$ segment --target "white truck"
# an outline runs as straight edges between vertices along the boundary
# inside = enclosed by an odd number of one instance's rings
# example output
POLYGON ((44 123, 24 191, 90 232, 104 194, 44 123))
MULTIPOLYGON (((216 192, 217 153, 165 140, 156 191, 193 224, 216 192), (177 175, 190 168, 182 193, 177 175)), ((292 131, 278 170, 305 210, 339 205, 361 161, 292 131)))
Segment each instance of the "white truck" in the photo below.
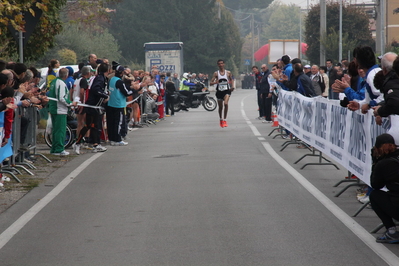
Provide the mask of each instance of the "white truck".
POLYGON ((178 73, 180 77, 183 73, 183 42, 150 42, 144 44, 145 56, 145 65, 146 71, 150 71, 155 65, 160 72, 165 72, 178 73))

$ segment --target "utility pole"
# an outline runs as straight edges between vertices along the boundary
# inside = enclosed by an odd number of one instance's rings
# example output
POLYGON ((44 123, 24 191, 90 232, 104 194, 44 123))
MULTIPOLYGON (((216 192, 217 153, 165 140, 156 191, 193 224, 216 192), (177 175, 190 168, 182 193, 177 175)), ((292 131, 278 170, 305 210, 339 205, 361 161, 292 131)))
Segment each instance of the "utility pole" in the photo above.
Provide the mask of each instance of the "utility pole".
POLYGON ((381 36, 380 40, 381 44, 381 54, 382 56, 385 52, 385 43, 386 39, 385 28, 385 19, 386 15, 385 8, 385 1, 387 0, 380 0, 380 18, 381 32, 381 36))
POLYGON ((385 37, 386 39, 385 32, 385 15, 386 17, 385 8, 385 0, 378 0, 377 4, 376 5, 377 16, 376 21, 377 25, 376 26, 376 53, 381 55, 384 54, 385 48, 385 37))
POLYGON ((341 62, 342 58, 342 10, 343 0, 339 0, 340 2, 339 19, 339 55, 338 59, 339 57, 339 62, 341 62))
POLYGON ((324 0, 320 0, 320 44, 320 65, 324 65, 326 60, 326 53, 324 43, 323 45, 322 40, 325 40, 326 34, 326 28, 327 30, 326 21, 326 1, 324 0))
POLYGON ((299 59, 303 60, 302 59, 302 20, 301 11, 301 7, 299 7, 299 29, 300 27, 299 32, 299 59))
POLYGON ((251 14, 251 25, 252 41, 252 66, 256 65, 255 64, 254 51, 255 53, 254 48, 254 14, 251 14))

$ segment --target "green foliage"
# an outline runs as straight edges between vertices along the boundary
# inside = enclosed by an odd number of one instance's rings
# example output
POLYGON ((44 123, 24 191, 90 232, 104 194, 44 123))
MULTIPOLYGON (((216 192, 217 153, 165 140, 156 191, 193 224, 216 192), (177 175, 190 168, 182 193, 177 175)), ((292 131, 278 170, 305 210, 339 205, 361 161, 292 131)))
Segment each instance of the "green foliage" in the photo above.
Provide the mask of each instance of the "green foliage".
POLYGON ((18 53, 18 43, 7 26, 10 26, 17 30, 25 31, 25 25, 24 15, 29 13, 36 17, 35 8, 42 10, 42 15, 27 43, 24 48, 24 61, 34 61, 41 57, 51 48, 55 46, 55 36, 61 32, 63 24, 60 17, 61 11, 65 10, 70 16, 74 15, 72 21, 83 21, 87 23, 98 23, 104 20, 108 17, 108 13, 113 11, 104 7, 109 3, 117 2, 120 0, 93 0, 89 1, 83 0, 70 1, 64 0, 22 0, 16 1, 6 0, 2 0, 0 4, 0 53, 7 58, 16 58, 18 53))
MULTIPOLYGON (((320 40, 323 45, 328 52, 326 55, 327 60, 328 59, 332 59, 334 63, 339 61, 339 48, 338 44, 339 40, 339 32, 336 32, 335 29, 332 29, 331 33, 326 36, 326 38, 320 40)), ((352 51, 354 47, 356 47, 358 43, 359 42, 355 39, 349 38, 349 34, 345 31, 342 35, 342 44, 343 58, 346 58, 345 53, 345 51, 347 55, 347 51, 352 51)))
MULTIPOLYGON (((10 21, 11 25, 18 30, 23 30, 24 25, 23 16, 19 18, 16 12, 27 12, 34 13, 31 7, 34 5, 43 11, 43 13, 34 31, 30 37, 27 44, 24 48, 24 60, 34 60, 43 55, 45 51, 52 47, 54 44, 54 37, 61 31, 62 27, 59 15, 60 9, 66 4, 66 0, 53 1, 47 0, 32 0, 28 1, 24 1, 16 5, 21 8, 13 11, 15 12, 8 15, 14 18, 14 22, 10 21), (14 23, 19 22, 19 26, 14 23), (15 17, 18 17, 17 21, 15 17)), ((18 43, 13 37, 11 32, 7 27, 8 24, 4 23, 0 23, 1 32, 4 32, 0 36, 0 47, 2 47, 1 52, 3 56, 11 58, 17 54, 18 50, 18 43)), ((0 13, 4 15, 4 12, 0 13)))
MULTIPOLYGON (((343 57, 346 57, 347 51, 352 50, 358 45, 364 45, 375 46, 369 28, 369 20, 367 15, 363 9, 354 6, 344 5, 343 8, 343 57)), ((320 59, 320 6, 319 4, 312 7, 308 14, 305 24, 306 24, 305 37, 308 47, 307 56, 312 63, 319 63, 320 59)), ((326 44, 330 47, 326 51, 326 58, 338 59, 338 40, 337 32, 339 32, 339 3, 331 2, 327 4, 327 29, 326 44)))
POLYGON ((272 4, 268 9, 268 16, 265 16, 266 24, 263 30, 262 36, 262 40, 268 41, 270 39, 300 39, 299 32, 300 34, 300 8, 294 5, 290 5, 272 4))
POLYGON ((133 61, 143 65, 144 61, 144 52, 143 45, 147 42, 174 42, 179 41, 183 42, 185 70, 195 72, 213 72, 216 67, 216 63, 217 59, 222 58, 228 61, 231 57, 238 65, 242 44, 238 29, 230 12, 221 7, 221 19, 218 18, 218 9, 216 8, 214 0, 170 0, 166 6, 164 1, 158 0, 149 1, 143 0, 126 0, 115 6, 117 13, 112 18, 111 25, 111 32, 117 40, 123 53, 125 63, 133 61))
POLYGON ((114 37, 109 32, 109 30, 97 31, 81 24, 66 24, 62 33, 56 37, 56 47, 47 52, 45 56, 40 61, 40 65, 47 65, 50 60, 54 58, 58 58, 61 64, 66 64, 57 56, 56 52, 61 49, 69 49, 74 51, 78 62, 82 62, 87 61, 88 55, 92 53, 96 54, 98 58, 106 58, 118 61, 121 57, 121 52, 119 51, 119 47, 114 37))
POLYGON ((269 4, 273 2, 273 0, 223 0, 224 4, 228 7, 234 9, 247 9, 254 8, 261 9, 266 8, 270 5, 269 4))
POLYGON ((57 52, 59 61, 63 63, 65 65, 76 65, 77 60, 76 53, 69 49, 66 48, 62 49, 57 52))

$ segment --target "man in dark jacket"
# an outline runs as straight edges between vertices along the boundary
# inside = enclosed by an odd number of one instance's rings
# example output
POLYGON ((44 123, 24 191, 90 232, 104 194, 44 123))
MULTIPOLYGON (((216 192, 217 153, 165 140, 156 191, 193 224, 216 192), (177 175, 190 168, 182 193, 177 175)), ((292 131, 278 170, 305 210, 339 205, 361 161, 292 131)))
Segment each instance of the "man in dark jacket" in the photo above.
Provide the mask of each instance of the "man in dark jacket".
POLYGON ((259 115, 258 119, 260 120, 264 119, 264 109, 262 100, 261 85, 260 87, 262 76, 262 75, 257 66, 253 66, 252 69, 255 79, 255 85, 257 92, 257 99, 258 105, 259 115))
POLYGON ((382 88, 380 88, 381 93, 383 93, 384 97, 384 101, 379 103, 376 107, 373 107, 374 111, 374 115, 376 116, 377 124, 379 121, 378 116, 382 117, 386 117, 392 114, 399 115, 399 75, 398 77, 399 69, 399 59, 397 59, 397 55, 394 53, 387 53, 382 57, 381 61, 381 65, 384 77, 382 88))
MULTIPOLYGON (((107 150, 106 148, 100 145, 100 137, 99 132, 100 124, 100 120, 102 112, 100 108, 85 107, 84 111, 86 114, 86 123, 85 127, 81 130, 77 140, 73 146, 75 153, 79 154, 80 146, 82 139, 86 134, 89 129, 91 129, 91 136, 93 144, 93 152, 103 152, 107 150)), ((105 91, 107 84, 106 76, 108 75, 109 71, 109 65, 105 63, 101 63, 98 68, 98 75, 94 79, 92 84, 89 89, 89 95, 86 104, 90 105, 94 107, 97 106, 99 107, 108 100, 108 95, 105 91)))
POLYGON ((265 121, 263 122, 270 123, 272 122, 271 114, 272 108, 272 95, 270 91, 270 86, 268 81, 268 77, 270 73, 270 72, 266 64, 261 65, 261 70, 260 75, 261 73, 260 86, 259 91, 261 95, 261 105, 263 108, 263 116, 265 117, 265 121))
POLYGON ((298 63, 294 65, 294 73, 297 78, 297 92, 298 92, 307 97, 312 97, 316 96, 312 82, 308 76, 303 72, 303 68, 302 64, 298 63))

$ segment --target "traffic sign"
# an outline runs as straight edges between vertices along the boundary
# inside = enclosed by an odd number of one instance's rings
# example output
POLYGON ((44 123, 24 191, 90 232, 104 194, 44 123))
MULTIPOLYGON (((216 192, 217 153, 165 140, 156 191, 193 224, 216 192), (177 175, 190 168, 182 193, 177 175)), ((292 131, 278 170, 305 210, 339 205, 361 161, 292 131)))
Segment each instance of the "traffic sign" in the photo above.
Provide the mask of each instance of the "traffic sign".
POLYGON ((245 59, 245 61, 244 65, 248 65, 248 67, 251 63, 251 60, 249 59, 245 59))

